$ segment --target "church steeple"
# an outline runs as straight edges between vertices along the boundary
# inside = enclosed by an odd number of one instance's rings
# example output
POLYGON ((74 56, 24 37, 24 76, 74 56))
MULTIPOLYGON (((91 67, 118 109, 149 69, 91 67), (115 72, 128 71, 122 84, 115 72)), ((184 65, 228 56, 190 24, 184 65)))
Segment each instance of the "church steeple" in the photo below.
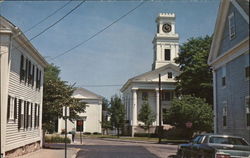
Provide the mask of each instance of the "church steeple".
POLYGON ((174 59, 174 58, 178 57, 179 45, 179 35, 175 33, 175 14, 162 13, 161 12, 157 18, 156 17, 157 28, 157 32, 153 40, 154 50, 154 61, 152 65, 152 70, 159 68, 166 65, 170 63, 175 64, 174 59))

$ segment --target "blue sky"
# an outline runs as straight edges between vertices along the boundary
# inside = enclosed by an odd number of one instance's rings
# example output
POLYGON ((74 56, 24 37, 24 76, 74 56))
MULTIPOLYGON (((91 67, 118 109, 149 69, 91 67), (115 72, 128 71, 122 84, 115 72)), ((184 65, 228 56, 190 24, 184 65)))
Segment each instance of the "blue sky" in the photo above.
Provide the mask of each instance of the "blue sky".
MULTIPOLYGON (((113 25, 102 33, 76 49, 65 55, 60 57, 53 61, 49 60, 59 54, 64 52, 79 43, 87 39, 139 4, 139 2, 134 1, 112 2, 88 1, 84 3, 71 14, 49 30, 38 37, 31 42, 46 59, 61 68, 61 78, 72 84, 75 83, 98 94, 108 98, 115 94, 119 94, 120 86, 114 86, 94 87, 89 85, 122 85, 130 78, 140 74, 151 70, 151 65, 153 62, 153 47, 152 43, 156 30, 156 26, 155 19, 159 13, 176 13, 176 31, 180 37, 180 44, 187 42, 188 38, 209 35, 213 33, 217 13, 219 5, 219 0, 198 0, 182 0, 178 1, 155 1, 147 2, 127 16, 113 25)), ((68 1, 42 1, 38 2, 24 1, 5 1, 0 4, 0 13, 24 32, 32 26, 47 16, 66 3, 68 1)), ((35 28, 25 34, 29 39, 36 35, 42 30, 61 18, 75 6, 81 2, 76 1, 71 3, 35 28)))

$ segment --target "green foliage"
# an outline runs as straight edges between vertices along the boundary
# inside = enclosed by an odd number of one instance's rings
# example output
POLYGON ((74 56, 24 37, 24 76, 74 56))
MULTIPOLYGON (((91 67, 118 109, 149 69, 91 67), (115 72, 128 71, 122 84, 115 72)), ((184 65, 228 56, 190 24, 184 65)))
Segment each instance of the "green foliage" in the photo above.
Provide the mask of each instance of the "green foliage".
MULTIPOLYGON (((65 137, 59 136, 60 135, 57 135, 53 136, 45 136, 45 142, 48 143, 65 143, 65 137)), ((72 142, 71 141, 67 136, 66 141, 68 143, 72 142)))
POLYGON ((204 99, 198 98, 188 95, 184 95, 179 99, 175 98, 172 102, 172 104, 170 108, 165 115, 167 123, 172 125, 178 128, 190 130, 192 133, 195 132, 203 132, 201 131, 212 132, 213 114, 212 109, 210 105, 206 103, 204 99), (192 127, 190 129, 186 128, 185 122, 186 124, 187 122, 191 122, 192 123, 192 127))
POLYGON ((91 135, 91 132, 85 132, 82 134, 87 135, 91 135))
POLYGON ((144 125, 142 125, 142 128, 144 128, 144 130, 149 130, 149 129, 152 124, 156 119, 156 117, 154 113, 151 108, 151 107, 148 102, 145 102, 143 103, 138 116, 138 120, 144 123, 144 125))
POLYGON ((104 111, 108 111, 109 105, 109 101, 105 98, 103 98, 102 101, 102 110, 104 111))
POLYGON ((117 135, 119 138, 119 134, 120 128, 122 128, 124 124, 125 115, 125 111, 124 106, 122 103, 121 99, 116 95, 112 97, 111 100, 110 105, 111 103, 110 111, 111 117, 110 121, 111 119, 111 125, 116 128, 118 132, 117 135))
POLYGON ((77 99, 71 97, 75 89, 73 85, 68 85, 66 81, 62 81, 59 77, 59 72, 60 72, 59 68, 53 65, 49 65, 45 70, 45 80, 44 87, 43 108, 43 128, 47 131, 51 133, 55 131, 56 125, 58 118, 62 118, 62 112, 63 106, 67 106, 70 107, 70 118, 69 118, 71 121, 75 119, 79 118, 78 113, 84 112, 86 107, 85 103, 81 102, 77 99))
POLYGON ((180 64, 180 69, 182 72, 177 78, 176 76, 177 82, 177 94, 186 95, 193 95, 197 97, 204 98, 205 98, 207 103, 212 104, 213 102, 212 77, 212 73, 207 61, 210 49, 212 38, 213 37, 205 36, 204 38, 200 37, 196 38, 192 38, 187 41, 189 42, 184 43, 180 48, 181 51, 178 58, 175 59, 176 63, 180 64))

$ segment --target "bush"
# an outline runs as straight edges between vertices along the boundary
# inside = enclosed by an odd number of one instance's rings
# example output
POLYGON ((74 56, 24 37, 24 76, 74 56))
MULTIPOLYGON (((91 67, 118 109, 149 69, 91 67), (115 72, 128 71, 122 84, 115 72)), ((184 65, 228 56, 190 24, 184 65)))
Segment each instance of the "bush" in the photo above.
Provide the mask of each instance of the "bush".
MULTIPOLYGON (((65 143, 65 137, 62 137, 58 135, 54 135, 56 136, 45 136, 45 142, 48 143, 65 143)), ((71 141, 67 136, 66 141, 68 143, 72 142, 71 141)))
MULTIPOLYGON (((148 133, 135 133, 134 136, 137 137, 148 137, 148 133)), ((150 132, 149 137, 153 138, 158 137, 158 135, 153 133, 151 133, 150 132)))
POLYGON ((94 132, 93 135, 100 135, 102 134, 98 132, 94 132))
POLYGON ((91 132, 84 132, 83 134, 87 135, 91 135, 91 132))

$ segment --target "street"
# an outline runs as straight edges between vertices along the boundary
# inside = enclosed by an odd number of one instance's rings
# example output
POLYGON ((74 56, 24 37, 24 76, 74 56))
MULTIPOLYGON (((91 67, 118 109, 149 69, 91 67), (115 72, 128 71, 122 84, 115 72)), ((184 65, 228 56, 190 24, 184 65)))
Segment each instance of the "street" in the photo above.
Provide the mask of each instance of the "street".
MULTIPOLYGON (((137 141, 121 140, 117 139, 99 138, 85 138, 83 139, 83 143, 84 144, 80 145, 80 140, 76 140, 75 143, 69 144, 68 143, 68 148, 73 148, 78 150, 77 158, 163 158, 174 157, 176 154, 177 149, 177 145, 159 144, 151 142, 141 141, 137 141)), ((50 147, 55 148, 64 148, 64 144, 49 144, 50 147)))

